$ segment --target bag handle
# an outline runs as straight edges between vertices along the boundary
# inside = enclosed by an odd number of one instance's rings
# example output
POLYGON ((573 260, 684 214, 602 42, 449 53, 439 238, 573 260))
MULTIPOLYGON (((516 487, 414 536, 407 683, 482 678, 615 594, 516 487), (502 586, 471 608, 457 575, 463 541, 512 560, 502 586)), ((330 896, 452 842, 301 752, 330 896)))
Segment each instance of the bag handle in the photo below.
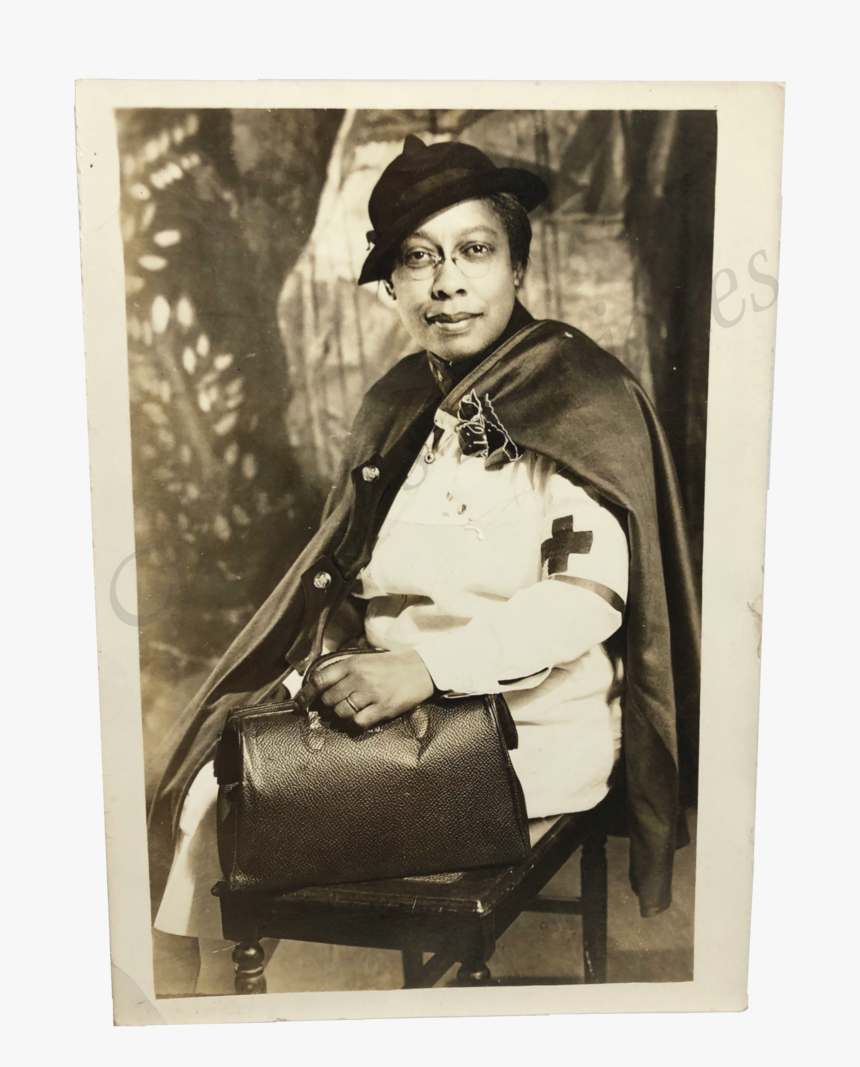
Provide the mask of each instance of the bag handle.
MULTIPOLYGON (((498 722, 505 744, 509 751, 516 750, 518 746, 518 733, 516 725, 506 700, 502 694, 486 694, 483 698, 488 708, 498 722)), ((355 655, 374 654, 384 651, 383 649, 363 647, 346 648, 319 656, 308 666, 303 676, 303 684, 306 684, 312 671, 320 667, 355 655)))
POLYGON ((321 655, 314 659, 306 669, 303 675, 303 684, 307 684, 310 675, 315 669, 356 655, 369 654, 376 654, 386 650, 369 647, 359 647, 351 648, 347 647, 337 651, 321 655))

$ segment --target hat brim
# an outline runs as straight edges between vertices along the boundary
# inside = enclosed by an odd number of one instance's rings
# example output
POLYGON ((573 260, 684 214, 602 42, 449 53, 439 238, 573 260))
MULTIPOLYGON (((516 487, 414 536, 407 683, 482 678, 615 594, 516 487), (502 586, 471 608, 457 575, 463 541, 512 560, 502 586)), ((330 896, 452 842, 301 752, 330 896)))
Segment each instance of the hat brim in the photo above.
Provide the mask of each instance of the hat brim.
POLYGON ((528 213, 548 198, 548 189, 543 180, 531 172, 517 168, 496 168, 488 171, 477 171, 434 190, 401 216, 384 234, 379 234, 377 242, 366 258, 358 281, 359 285, 381 280, 384 275, 382 268, 389 253, 424 221, 437 213, 465 200, 481 198, 494 193, 509 192, 517 198, 528 213))

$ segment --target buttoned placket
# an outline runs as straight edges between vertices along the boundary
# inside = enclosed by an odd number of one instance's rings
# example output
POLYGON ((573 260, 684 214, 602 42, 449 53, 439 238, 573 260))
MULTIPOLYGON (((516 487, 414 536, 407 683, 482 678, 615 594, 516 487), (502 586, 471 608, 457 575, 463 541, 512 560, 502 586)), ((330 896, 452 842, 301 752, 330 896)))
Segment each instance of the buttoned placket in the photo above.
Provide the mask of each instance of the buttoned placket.
POLYGON ((334 553, 334 558, 348 580, 354 576, 363 564, 364 557, 369 552, 368 537, 380 499, 388 483, 389 471, 388 466, 381 456, 375 454, 352 470, 351 477, 354 501, 348 525, 341 542, 334 553))
POLYGON ((358 465, 351 473, 354 501, 348 525, 339 545, 331 557, 320 557, 306 570, 301 579, 305 597, 305 610, 299 638, 289 651, 286 658, 293 663, 307 660, 319 654, 325 629, 332 615, 352 587, 356 575, 369 558, 375 514, 381 497, 387 485, 390 472, 384 459, 375 453, 366 461, 358 465))
MULTIPOLYGON (((391 482, 402 469, 402 446, 418 452, 419 459, 426 450, 421 443, 427 441, 426 432, 410 445, 410 437, 421 421, 412 424, 384 455, 375 452, 352 470, 353 505, 346 528, 331 557, 321 557, 301 576, 305 605, 304 617, 299 636, 287 654, 287 660, 294 664, 311 656, 320 645, 329 619, 353 586, 356 576, 369 560, 378 529, 377 514, 380 502, 391 482)), ((426 408, 415 417, 419 420, 429 416, 430 411, 426 408)), ((440 424, 444 426, 447 417, 443 417, 440 424)))

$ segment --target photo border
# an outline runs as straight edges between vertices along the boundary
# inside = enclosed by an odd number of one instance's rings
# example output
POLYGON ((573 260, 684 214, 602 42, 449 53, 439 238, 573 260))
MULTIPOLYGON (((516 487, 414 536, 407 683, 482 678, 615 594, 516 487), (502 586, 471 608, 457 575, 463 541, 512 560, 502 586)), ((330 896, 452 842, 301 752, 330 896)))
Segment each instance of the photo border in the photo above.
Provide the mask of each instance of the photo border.
POLYGON ((85 81, 77 85, 78 152, 93 523, 114 1010, 118 1024, 611 1012, 739 1010, 745 1009, 751 893, 765 509, 768 470, 776 304, 750 271, 777 276, 784 89, 775 83, 261 82, 171 82, 85 81), (693 982, 272 994, 262 997, 196 997, 156 1000, 153 987, 137 629, 120 621, 111 607, 111 583, 118 564, 134 551, 123 253, 118 221, 120 181, 113 109, 152 107, 343 107, 390 107, 393 98, 399 107, 489 107, 496 109, 717 110, 718 132, 714 269, 717 315, 712 315, 706 452, 700 786, 696 890, 695 971, 693 982))

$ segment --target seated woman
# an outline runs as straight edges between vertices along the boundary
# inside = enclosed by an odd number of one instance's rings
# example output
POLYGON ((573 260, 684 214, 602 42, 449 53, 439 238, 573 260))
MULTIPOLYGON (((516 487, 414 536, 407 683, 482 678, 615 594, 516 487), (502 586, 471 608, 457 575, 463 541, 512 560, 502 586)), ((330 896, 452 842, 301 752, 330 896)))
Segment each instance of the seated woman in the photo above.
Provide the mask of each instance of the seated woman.
POLYGON ((518 728, 520 745, 511 755, 533 821, 592 808, 606 795, 625 733, 624 769, 634 885, 645 915, 668 907, 678 799, 677 719, 694 713, 697 677, 695 609, 674 471, 655 414, 636 382, 617 361, 569 326, 533 320, 516 298, 528 263, 531 229, 527 213, 547 196, 543 181, 525 170, 496 167, 479 149, 455 143, 428 146, 411 136, 374 188, 369 207, 373 243, 359 282, 382 281, 420 352, 401 361, 370 390, 355 421, 341 481, 330 498, 320 531, 212 674, 184 718, 151 815, 154 896, 161 899, 154 926, 165 933, 215 941, 221 937, 219 904, 209 890, 218 879, 212 751, 228 708, 282 695, 282 684, 304 705, 317 699, 362 729, 404 713, 434 694, 504 693, 518 728), (302 687, 302 674, 317 655, 358 639, 383 653, 348 657, 315 671, 302 687))

